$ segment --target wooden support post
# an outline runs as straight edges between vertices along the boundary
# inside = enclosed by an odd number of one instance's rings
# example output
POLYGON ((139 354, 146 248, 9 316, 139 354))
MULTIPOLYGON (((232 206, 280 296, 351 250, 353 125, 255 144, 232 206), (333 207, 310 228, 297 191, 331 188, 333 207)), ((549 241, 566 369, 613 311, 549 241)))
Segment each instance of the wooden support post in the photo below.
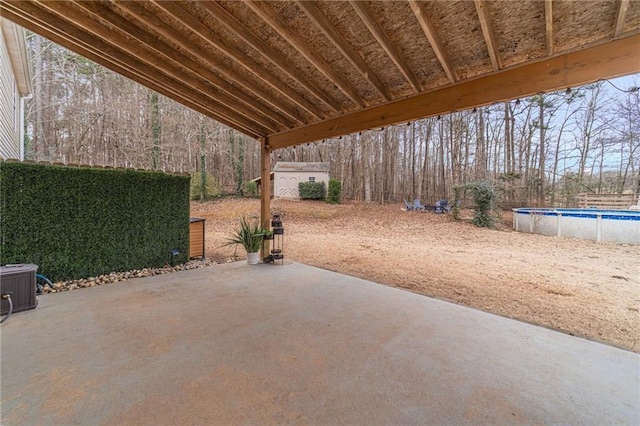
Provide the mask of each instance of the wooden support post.
MULTIPOLYGON (((270 208, 271 186, 270 176, 271 172, 270 155, 271 151, 268 138, 264 138, 261 142, 261 206, 261 227, 264 229, 270 229, 270 208)), ((261 257, 264 259, 270 255, 270 240, 263 240, 261 257)))

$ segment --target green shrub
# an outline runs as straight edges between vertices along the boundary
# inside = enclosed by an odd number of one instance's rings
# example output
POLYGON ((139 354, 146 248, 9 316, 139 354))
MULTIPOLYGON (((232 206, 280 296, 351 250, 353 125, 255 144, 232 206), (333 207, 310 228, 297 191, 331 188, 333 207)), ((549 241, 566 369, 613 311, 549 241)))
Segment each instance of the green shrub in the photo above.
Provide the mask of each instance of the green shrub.
POLYGON ((493 224, 493 218, 490 212, 493 210, 496 197, 495 192, 492 186, 485 182, 474 182, 454 187, 455 196, 453 213, 454 219, 459 219, 459 201, 464 195, 466 191, 472 192, 474 199, 474 217, 472 222, 479 227, 491 227, 493 224))
POLYGON ((341 204, 341 181, 337 179, 330 178, 328 188, 327 200, 326 198, 327 203, 336 204, 341 204))
POLYGON ((204 174, 205 184, 205 192, 202 191, 203 183, 203 174, 199 172, 191 176, 190 195, 191 200, 197 200, 204 201, 219 197, 222 193, 221 186, 215 177, 209 173, 204 174))
POLYGON ((247 181, 249 182, 245 182, 243 192, 244 195, 250 197, 254 197, 258 196, 258 187, 257 183, 252 181, 247 181))
POLYGON ((300 199, 321 200, 325 198, 325 182, 300 182, 298 185, 300 199))
POLYGON ((175 260, 177 264, 187 260, 189 245, 189 177, 127 170, 78 168, 26 163, 0 162, 0 242, 2 263, 34 263, 39 265, 39 272, 56 281, 82 278, 106 273, 162 266, 174 261, 170 251, 176 249, 180 253, 175 260))

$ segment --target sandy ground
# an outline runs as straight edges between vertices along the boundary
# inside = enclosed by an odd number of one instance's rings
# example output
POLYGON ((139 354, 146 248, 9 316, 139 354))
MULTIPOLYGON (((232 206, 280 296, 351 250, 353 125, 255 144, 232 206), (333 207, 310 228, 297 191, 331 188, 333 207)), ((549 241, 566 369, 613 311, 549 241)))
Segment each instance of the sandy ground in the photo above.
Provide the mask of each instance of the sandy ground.
MULTIPOLYGON (((467 222, 454 222, 449 215, 401 211, 399 205, 356 204, 330 205, 319 202, 274 200, 271 211, 281 213, 285 229, 284 254, 287 259, 363 278, 380 283, 451 301, 508 317, 533 323, 640 352, 640 247, 519 233, 511 230, 510 213, 505 213, 504 222, 495 229, 480 229, 467 222)), ((233 248, 219 247, 242 215, 259 216, 259 200, 226 198, 218 201, 191 204, 192 216, 206 218, 206 256, 221 262, 233 255, 233 248)), ((240 247, 237 252, 241 259, 246 256, 240 247)), ((472 212, 463 212, 469 218, 472 212)))

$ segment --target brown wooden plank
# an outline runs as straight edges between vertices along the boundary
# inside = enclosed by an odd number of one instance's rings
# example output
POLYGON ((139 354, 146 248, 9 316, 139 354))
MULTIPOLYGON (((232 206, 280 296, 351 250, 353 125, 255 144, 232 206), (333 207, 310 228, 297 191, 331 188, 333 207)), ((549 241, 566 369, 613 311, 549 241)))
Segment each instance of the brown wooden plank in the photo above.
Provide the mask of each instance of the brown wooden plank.
POLYGON ((310 81, 308 77, 304 76, 302 72, 295 68, 277 51, 265 42, 249 31, 246 26, 231 14, 218 3, 210 2, 202 2, 200 4, 230 30, 243 40, 292 79, 311 94, 323 102, 335 112, 342 112, 342 108, 335 100, 330 97, 316 84, 310 81))
POLYGON ((25 11, 26 2, 19 2, 19 9, 11 3, 6 1, 0 4, 3 16, 19 25, 43 36, 54 42, 90 59, 97 63, 141 84, 218 121, 223 124, 242 132, 254 138, 259 138, 261 134, 255 130, 218 113, 208 105, 185 95, 178 86, 168 86, 154 78, 154 75, 149 75, 128 64, 124 63, 117 58, 110 55, 105 50, 101 50, 102 41, 87 34, 82 34, 80 40, 68 32, 62 31, 45 18, 44 20, 25 11))
POLYGON ((262 19, 268 24, 282 37, 286 40, 315 67, 321 72, 358 106, 362 108, 367 106, 362 98, 357 94, 355 90, 348 85, 340 75, 305 42, 286 25, 279 16, 278 17, 264 1, 250 1, 245 3, 249 7, 262 19))
MULTIPOLYGON (((270 160, 271 150, 269 140, 265 138, 261 144, 261 214, 261 227, 264 229, 270 229, 270 218, 271 213, 270 209, 271 187, 271 158, 270 160)), ((263 259, 270 254, 270 240, 263 240, 261 257, 263 259)))
POLYGON ((334 45, 341 53, 382 96, 388 101, 391 97, 387 88, 368 65, 364 61, 362 57, 344 39, 337 30, 327 19, 313 2, 307 1, 297 0, 296 3, 334 45))
POLYGON ((226 79, 250 93, 262 102, 266 104, 268 109, 275 113, 275 118, 289 127, 291 127, 284 115, 290 120, 298 124, 302 124, 306 121, 292 108, 274 101, 274 97, 272 93, 268 92, 250 81, 239 77, 237 72, 221 61, 212 61, 203 56, 203 49, 199 49, 195 44, 184 43, 184 34, 180 33, 177 29, 164 25, 157 16, 149 13, 138 3, 131 1, 119 1, 114 5, 118 8, 131 16, 140 23, 173 43, 180 45, 194 57, 198 58, 200 63, 218 71, 226 79), (278 111, 284 116, 279 118, 278 111))
POLYGON ((401 58, 399 53, 387 35, 377 22, 373 15, 364 2, 353 0, 349 0, 350 4, 362 20, 377 41, 385 51, 387 55, 392 61, 411 85, 415 92, 420 92, 423 88, 413 72, 408 66, 405 60, 401 58))
POLYGON ((248 56, 243 54, 231 46, 224 40, 180 7, 171 3, 161 1, 152 3, 163 9, 181 23, 189 28, 205 42, 223 52, 256 76, 288 98, 310 114, 317 118, 324 118, 327 116, 309 101, 286 85, 280 80, 273 76, 270 71, 261 67, 248 56))
POLYGON ((627 11, 629 6, 629 0, 620 0, 618 6, 618 10, 616 15, 616 19, 613 34, 615 38, 622 34, 626 18, 627 11))
MULTIPOLYGON (((132 25, 128 25, 123 29, 118 26, 118 22, 110 22, 111 28, 106 28, 99 20, 104 18, 110 21, 120 17, 107 9, 100 8, 96 2, 75 2, 73 3, 47 0, 32 2, 42 9, 45 9, 77 27, 87 31, 110 44, 120 51, 119 56, 131 56, 173 80, 179 82, 192 91, 193 95, 221 105, 220 111, 226 110, 253 123, 252 126, 272 133, 278 127, 273 120, 249 114, 243 104, 236 98, 231 98, 221 91, 219 87, 211 85, 200 79, 198 75, 158 50, 159 47, 171 52, 172 48, 154 40, 158 48, 151 47, 144 42, 145 36, 144 32, 132 25), (130 31, 135 31, 136 38, 143 43, 132 43, 126 36, 130 31), (124 35, 117 33, 122 31, 124 35)), ((180 54, 174 51, 175 56, 180 54)), ((148 42, 153 46, 153 41, 148 42)))
POLYGON ((485 0, 475 0, 474 2, 480 23, 487 48, 494 70, 495 71, 502 69, 502 65, 494 33, 493 27, 488 9, 488 2, 485 0))
POLYGON ((547 55, 550 56, 554 54, 553 24, 553 0, 544 0, 545 8, 545 29, 546 37, 547 55))
POLYGON ((439 37, 429 18, 423 2, 419 0, 409 0, 410 6, 431 46, 443 69, 452 83, 458 81, 459 77, 454 67, 453 67, 448 54, 441 42, 439 37))
POLYGON ((314 124, 269 136, 270 146, 275 149, 388 125, 480 106, 533 94, 578 86, 602 79, 615 77, 640 72, 640 33, 616 41, 594 45, 572 52, 510 68, 481 77, 410 97, 314 124))

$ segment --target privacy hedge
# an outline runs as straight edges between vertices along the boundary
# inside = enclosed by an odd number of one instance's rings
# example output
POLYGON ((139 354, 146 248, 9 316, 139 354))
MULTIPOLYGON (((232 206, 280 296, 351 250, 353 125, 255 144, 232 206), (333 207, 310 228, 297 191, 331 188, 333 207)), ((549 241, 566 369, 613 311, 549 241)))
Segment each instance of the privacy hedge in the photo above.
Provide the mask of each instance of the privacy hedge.
POLYGON ((111 272, 162 266, 173 261, 170 250, 177 249, 180 253, 174 261, 181 264, 187 260, 189 244, 189 177, 152 172, 109 169, 79 168, 16 162, 1 162, 0 170, 0 263, 34 263, 40 266, 39 272, 55 281, 82 278, 111 272))
POLYGON ((325 197, 325 186, 324 182, 300 182, 298 185, 300 199, 323 200, 325 197))

